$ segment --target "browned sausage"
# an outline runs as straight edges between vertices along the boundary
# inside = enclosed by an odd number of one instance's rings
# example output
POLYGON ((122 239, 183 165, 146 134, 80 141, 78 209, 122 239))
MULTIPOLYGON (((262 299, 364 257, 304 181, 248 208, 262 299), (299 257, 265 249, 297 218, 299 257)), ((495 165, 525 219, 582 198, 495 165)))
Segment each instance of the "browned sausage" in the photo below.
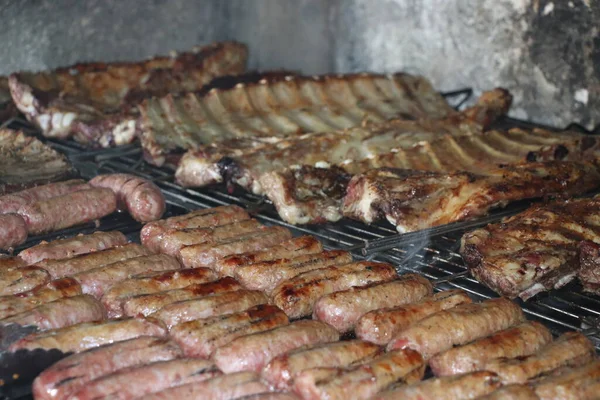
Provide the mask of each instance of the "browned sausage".
POLYGON ((7 250, 25 242, 28 236, 28 231, 26 221, 21 215, 14 213, 0 215, 0 249, 7 250))
POLYGON ((118 209, 127 210, 132 217, 136 220, 143 223, 158 220, 164 214, 166 207, 165 199, 160 189, 149 180, 129 174, 117 173, 116 174, 98 175, 89 182, 91 186, 111 189, 117 195, 118 209))
POLYGON ((91 187, 84 181, 79 179, 60 182, 52 183, 27 189, 17 192, 2 196, 0 196, 0 214, 10 213, 18 211, 20 207, 40 201, 47 200, 51 198, 59 196, 76 191, 88 189, 91 187))
POLYGON ((557 399, 564 400, 593 400, 598 399, 600 392, 600 360, 596 360, 588 364, 574 369, 570 368, 564 372, 556 376, 550 376, 541 380, 534 385, 534 389, 537 396, 542 400, 553 400, 557 399))
POLYGON ((50 279, 49 273, 44 269, 34 266, 27 266, 25 267, 0 269, 0 296, 13 295, 31 290, 39 286, 47 283, 50 279))
POLYGON ((488 395, 482 397, 478 397, 477 400, 540 400, 533 389, 529 386, 524 384, 515 384, 511 385, 504 386, 488 395))

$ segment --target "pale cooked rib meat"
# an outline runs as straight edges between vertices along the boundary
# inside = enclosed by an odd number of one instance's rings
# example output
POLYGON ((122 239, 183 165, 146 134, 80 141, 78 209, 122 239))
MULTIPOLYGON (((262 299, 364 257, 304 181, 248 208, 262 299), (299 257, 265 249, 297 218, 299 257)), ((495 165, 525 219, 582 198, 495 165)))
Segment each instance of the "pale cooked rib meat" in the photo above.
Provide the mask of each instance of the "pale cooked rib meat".
POLYGON ((589 240, 585 240, 579 244, 579 259, 580 267, 577 272, 579 280, 583 287, 584 291, 593 293, 600 294, 600 245, 589 240))
POLYGON ((471 303, 471 300, 465 291, 459 290, 449 290, 434 294, 433 296, 425 298, 420 302, 392 308, 384 308, 368 312, 361 317, 356 324, 355 329, 355 334, 361 339, 381 345, 386 345, 393 337, 413 324, 433 314, 456 306, 460 304, 471 303))
POLYGON ((207 268, 197 268, 195 269, 180 269, 162 272, 157 272, 146 274, 142 274, 132 278, 124 280, 112 286, 106 291, 102 297, 102 301, 107 311, 109 318, 118 318, 123 316, 123 305, 131 298, 135 296, 155 293, 183 288, 195 284, 208 283, 217 279, 217 275, 211 270, 207 268))
POLYGON ((81 295, 82 291, 81 287, 77 281, 71 278, 64 278, 51 281, 44 285, 36 287, 31 290, 13 295, 0 297, 0 319, 6 318, 35 308, 39 306, 59 299, 81 295))
POLYGON ((323 251, 323 246, 317 239, 312 236, 301 236, 284 241, 274 246, 261 250, 232 255, 217 261, 211 268, 221 276, 234 276, 236 271, 239 267, 256 263, 272 261, 282 258, 293 258, 301 256, 319 253, 323 251))
POLYGON ((485 369, 488 361, 499 358, 514 358, 526 356, 534 353, 552 341, 552 336, 549 330, 538 322, 528 322, 503 330, 465 345, 453 348, 437 355, 429 360, 429 365, 436 376, 445 376, 471 372, 485 369))
POLYGON ((95 146, 109 147, 129 143, 134 139, 136 131, 136 120, 139 114, 136 105, 146 98, 170 93, 198 90, 216 76, 243 73, 248 52, 244 45, 233 42, 222 42, 213 44, 169 57, 157 57, 139 62, 95 63, 79 64, 46 72, 35 73, 23 72, 12 74, 8 80, 13 100, 26 117, 40 128, 45 136, 65 138, 74 134, 77 140, 95 146))
POLYGON ((193 284, 180 289, 176 289, 150 294, 138 295, 134 296, 125 302, 123 307, 125 315, 130 316, 142 315, 147 316, 159 310, 165 306, 176 302, 219 293, 241 290, 242 286, 234 278, 226 277, 213 282, 198 284, 193 284))
POLYGON ((18 256, 28 264, 34 264, 45 259, 58 259, 69 258, 77 255, 90 253, 91 252, 104 250, 128 243, 126 238, 120 231, 103 232, 100 231, 87 235, 80 234, 70 238, 55 240, 48 242, 44 242, 26 249, 20 252, 18 256))
POLYGON ((301 320, 271 330, 240 337, 226 345, 215 350, 212 357, 216 365, 225 373, 244 371, 251 371, 258 372, 273 359, 277 356, 303 346, 338 341, 339 333, 326 324, 318 321, 306 320, 301 320))
POLYGON ((395 280, 388 282, 376 283, 365 286, 356 287, 324 295, 314 304, 313 318, 327 323, 342 333, 351 331, 360 317, 370 311, 382 308, 398 306, 418 301, 432 294, 433 286, 429 280, 417 274, 406 274, 395 280))
POLYGON ((396 271, 392 265, 375 262, 356 262, 340 266, 334 266, 306 272, 284 282, 275 288, 271 294, 273 303, 285 311, 290 318, 298 318, 309 315, 313 312, 313 307, 317 300, 324 295, 356 286, 361 286, 373 283, 389 281, 397 277, 396 271))
POLYGON ((593 400, 598 398, 600 387, 600 360, 596 360, 586 365, 573 369, 569 369, 557 376, 552 376, 545 378, 534 384, 534 389, 537 396, 542 400, 550 400, 554 399, 569 400, 593 400))
POLYGON ((266 365, 261 374, 262 378, 276 389, 281 390, 290 390, 293 381, 297 374, 305 370, 313 368, 318 368, 347 367, 353 364, 357 364, 362 363, 380 354, 382 350, 380 347, 374 344, 358 340, 353 340, 349 341, 343 341, 314 346, 306 349, 302 348, 276 357, 266 365))
POLYGON ((87 351, 71 355, 59 361, 42 372, 34 381, 32 388, 33 393, 36 399, 45 400, 60 398, 67 398, 93 380, 100 377, 128 367, 154 362, 171 360, 182 356, 182 352, 176 344, 167 339, 145 336, 141 337, 104 345, 87 351))
POLYGON ((443 400, 466 399, 474 399, 492 392, 502 385, 495 374, 485 371, 476 372, 448 377, 428 379, 422 382, 411 385, 402 385, 397 389, 381 393, 371 399, 376 400, 391 400, 395 399, 418 400, 443 400))
POLYGON ((246 265, 238 266, 235 270, 234 277, 247 289, 263 291, 269 293, 279 284, 284 281, 305 272, 334 265, 341 265, 346 264, 352 261, 352 257, 349 252, 338 250, 332 250, 319 253, 303 255, 292 258, 283 258, 246 265))
POLYGON ((127 319, 84 323, 55 330, 32 334, 12 344, 8 350, 13 352, 22 349, 33 350, 39 348, 48 350, 57 349, 63 352, 79 352, 107 344, 144 336, 166 337, 167 333, 166 328, 156 320, 150 320, 143 318, 131 318, 127 319))
POLYGON ((50 274, 44 269, 34 266, 4 268, 0 269, 0 296, 7 296, 29 291, 45 284, 50 281, 50 274))
POLYGON ((586 240, 600 242, 600 230, 597 220, 597 216, 600 209, 600 198, 592 199, 576 199, 533 206, 521 213, 509 218, 498 224, 492 224, 465 234, 461 243, 461 253, 472 275, 482 283, 503 295, 512 298, 519 296, 525 300, 540 292, 565 285, 575 277, 579 268, 578 246, 581 241, 586 240))
POLYGON ((195 357, 208 358, 217 348, 221 347, 242 336, 266 331, 280 326, 287 325, 289 321, 285 313, 275 306, 263 304, 236 313, 186 322, 175 326, 170 331, 170 337, 178 343, 188 357, 195 357))
POLYGON ((524 313, 519 306, 507 299, 501 298, 488 300, 481 303, 464 304, 434 314, 416 323, 400 333, 388 344, 387 349, 409 348, 419 351, 426 360, 435 355, 451 348, 455 345, 461 345, 494 333, 525 321, 524 313), (443 325, 444 329, 438 329, 443 325))
POLYGON ((576 367, 588 363, 596 357, 594 346, 589 339, 579 332, 569 332, 562 335, 557 339, 547 345, 536 353, 532 355, 515 359, 503 359, 493 360, 487 363, 484 368, 498 374, 504 384, 524 383, 535 378, 561 367, 576 367))

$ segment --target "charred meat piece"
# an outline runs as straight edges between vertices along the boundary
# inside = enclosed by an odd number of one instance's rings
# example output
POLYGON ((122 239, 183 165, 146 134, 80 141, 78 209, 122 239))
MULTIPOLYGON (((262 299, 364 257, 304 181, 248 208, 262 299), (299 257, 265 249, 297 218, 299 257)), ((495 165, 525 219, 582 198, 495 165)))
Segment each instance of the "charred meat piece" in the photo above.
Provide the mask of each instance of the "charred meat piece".
POLYGON ((583 287, 584 291, 599 294, 600 292, 600 245, 591 241, 587 240, 579 243, 579 259, 580 267, 577 272, 579 280, 583 287))
POLYGON ((212 357, 216 365, 225 373, 244 371, 251 371, 258 372, 274 358, 280 355, 303 346, 338 341, 339 335, 333 328, 319 321, 302 320, 267 331, 240 337, 226 345, 215 350, 212 357))
POLYGON ((503 330, 484 338, 475 341, 471 343, 448 350, 435 356, 429 360, 429 364, 435 376, 444 376, 460 374, 484 369, 488 361, 499 358, 513 358, 526 356, 534 353, 552 341, 552 336, 549 330, 539 323, 535 322, 527 322, 516 326, 503 330))
POLYGON ((487 300, 481 303, 463 304, 453 308, 436 313, 414 324, 407 329, 399 333, 388 345, 387 349, 410 348, 418 351, 426 359, 451 348, 455 345, 461 345, 494 333, 525 321, 524 313, 519 306, 504 298, 487 300))
POLYGON ((384 308, 368 312, 361 317, 356 324, 355 329, 356 336, 361 339, 381 345, 386 345, 393 337, 413 324, 435 313, 466 303, 471 303, 471 300, 465 291, 459 290, 449 290, 437 293, 430 297, 427 297, 421 301, 403 306, 391 308, 384 308))
POLYGON ((284 281, 292 278, 302 273, 335 265, 341 265, 346 264, 352 261, 352 257, 349 252, 338 250, 333 250, 315 254, 302 255, 294 258, 283 258, 267 261, 258 262, 253 264, 239 266, 235 270, 234 277, 247 289, 263 291, 269 293, 279 284, 284 281))
POLYGON ((462 238, 461 253, 472 274, 475 278, 495 291, 510 298, 519 297, 525 300, 540 292, 565 285, 575 277, 579 269, 578 244, 584 240, 600 242, 600 230, 596 221, 600 206, 600 198, 592 199, 576 199, 533 206, 523 212, 498 223, 466 233, 462 238))
POLYGON ((132 366, 155 362, 172 360, 181 356, 181 350, 172 342, 166 339, 143 336, 141 337, 104 345, 93 349, 69 356, 59 361, 41 373, 35 380, 32 387, 35 398, 43 400, 62 398, 67 398, 82 388, 89 382, 98 378, 132 366))
POLYGON ((187 356, 194 357, 208 358, 218 348, 223 346, 240 337, 270 330, 289 323, 287 316, 281 310, 274 306, 264 304, 252 307, 240 312, 186 322, 175 326, 170 331, 170 335, 181 347, 187 356))
POLYGON ((58 349, 64 353, 71 352, 79 352, 107 344, 145 336, 165 337, 167 333, 166 328, 156 320, 141 318, 129 318, 131 319, 114 320, 102 322, 92 322, 79 324, 64 328, 32 334, 10 345, 9 351, 16 351, 20 349, 26 349, 33 350, 38 348, 45 349, 58 349))
POLYGON ((416 274, 407 274, 394 281, 373 284, 359 287, 355 287, 325 295, 314 304, 313 318, 327 323, 342 333, 351 331, 361 316, 370 311, 382 308, 398 306, 416 302, 432 294, 433 286, 426 278, 416 274))
POLYGON ((352 340, 350 341, 343 341, 325 344, 307 348, 303 348, 275 357, 262 371, 262 378, 278 390, 289 390, 293 387, 291 385, 296 375, 305 370, 316 368, 348 367, 353 364, 359 364, 369 360, 380 354, 382 350, 379 346, 366 342, 358 340, 352 340))
POLYGON ((0 296, 8 296, 30 291, 50 281, 50 274, 44 269, 34 266, 20 267, 22 268, 15 267, 0 269, 0 296))
POLYGON ((128 239, 119 231, 103 232, 98 231, 88 235, 80 234, 70 238, 55 240, 51 242, 44 242, 26 249, 20 252, 19 256, 26 264, 30 265, 46 259, 60 259, 69 258, 78 255, 104 250, 126 244, 128 239))
POLYGON ((504 359, 492 360, 485 364, 484 369, 497 373, 504 384, 524 383, 535 378, 561 367, 577 367, 586 364, 595 358, 595 350, 593 344, 583 334, 576 332, 569 332, 562 335, 555 341, 550 343, 536 353, 528 356, 514 359, 504 359))
POLYGON ((123 305, 131 298, 135 296, 150 294, 183 288, 195 284, 201 284, 211 282, 217 279, 217 275, 211 270, 207 268, 198 268, 194 269, 180 269, 161 272, 156 272, 141 274, 129 279, 124 280, 111 286, 102 297, 102 301, 107 311, 109 318, 118 318, 123 316, 123 305))
POLYGON ((569 400, 592 400, 598 398, 600 387, 600 361, 596 360, 586 365, 574 369, 570 369, 556 376, 551 376, 541 380, 534 385, 534 389, 537 396, 542 400, 560 399, 569 400))
POLYGON ((280 259, 290 259, 306 255, 316 254, 322 252, 323 248, 320 242, 312 236, 301 236, 284 241, 277 245, 261 250, 228 256, 218 261, 212 267, 220 276, 235 276, 235 272, 239 267, 256 263, 274 261, 280 259))
POLYGON ((389 281, 397 277, 394 267, 388 264, 373 262, 357 262, 339 266, 331 266, 326 268, 310 271, 283 282, 272 291, 271 295, 273 303, 285 311, 290 318, 298 318, 309 315, 313 312, 313 307, 319 298, 327 294, 357 286, 362 286, 374 283, 389 281))
POLYGON ((0 214, 0 249, 7 250, 11 249, 25 242, 28 236, 28 230, 26 221, 21 215, 14 213, 10 213, 8 214, 0 214))
POLYGON ((0 214, 16 212, 23 206, 30 205, 39 201, 43 201, 77 191, 89 189, 92 187, 79 178, 67 181, 47 184, 4 195, 0 197, 0 214))

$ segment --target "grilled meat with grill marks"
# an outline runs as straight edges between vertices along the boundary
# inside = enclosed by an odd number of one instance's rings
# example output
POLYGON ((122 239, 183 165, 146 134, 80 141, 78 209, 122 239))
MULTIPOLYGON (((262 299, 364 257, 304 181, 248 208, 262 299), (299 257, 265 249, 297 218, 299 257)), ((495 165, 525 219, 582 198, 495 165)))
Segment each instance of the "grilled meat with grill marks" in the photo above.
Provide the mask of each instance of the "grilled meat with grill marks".
POLYGON ((600 360, 596 360, 586 365, 574 369, 570 369, 556 376, 552 376, 545 378, 534 384, 534 389, 537 396, 542 400, 550 400, 554 399, 569 400, 592 400, 598 398, 600 387, 600 360))
POLYGON ((47 283, 50 281, 50 274, 44 269, 34 266, 27 266, 25 267, 12 267, 0 269, 0 296, 5 296, 18 294, 23 292, 27 292, 47 283))
POLYGON ((600 245, 591 241, 587 240, 579 243, 579 258, 580 268, 578 271, 578 278, 582 285, 584 290, 591 293, 600 294, 600 245))
POLYGON ((586 240, 600 242, 600 232, 596 218, 600 209, 600 198, 592 199, 576 199, 533 206, 521 213, 498 223, 466 233, 462 238, 461 253, 473 276, 486 285, 502 295, 513 298, 518 296, 525 300, 542 291, 563 286, 575 277, 579 268, 578 246, 581 241, 586 240))

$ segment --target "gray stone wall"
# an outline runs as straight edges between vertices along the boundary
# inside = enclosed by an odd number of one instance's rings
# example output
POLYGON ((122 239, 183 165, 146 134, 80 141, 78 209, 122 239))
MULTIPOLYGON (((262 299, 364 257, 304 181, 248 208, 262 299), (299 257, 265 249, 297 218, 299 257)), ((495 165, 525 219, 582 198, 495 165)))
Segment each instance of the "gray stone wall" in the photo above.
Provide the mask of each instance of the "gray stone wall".
POLYGON ((0 74, 22 69, 37 70, 91 60, 133 60, 216 40, 234 39, 247 43, 251 51, 250 67, 257 69, 288 68, 308 73, 343 72, 367 70, 383 72, 402 70, 428 76, 441 91, 473 86, 477 93, 496 86, 507 87, 515 95, 514 116, 560 127, 575 121, 591 128, 600 123, 600 0, 208 0, 0 0, 0 74))

